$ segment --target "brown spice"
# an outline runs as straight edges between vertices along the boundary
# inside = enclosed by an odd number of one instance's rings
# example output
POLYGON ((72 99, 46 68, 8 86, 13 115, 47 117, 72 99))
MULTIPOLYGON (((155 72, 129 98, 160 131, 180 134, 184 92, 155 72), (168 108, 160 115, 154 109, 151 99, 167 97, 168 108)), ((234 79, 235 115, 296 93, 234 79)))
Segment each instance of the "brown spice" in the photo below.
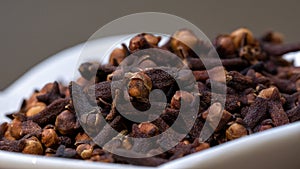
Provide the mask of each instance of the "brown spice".
POLYGON ((215 50, 207 45, 205 41, 199 39, 189 30, 180 30, 164 45, 158 47, 161 37, 146 33, 142 33, 132 38, 128 48, 125 44, 111 52, 109 64, 104 65, 94 62, 80 64, 79 71, 82 76, 78 78, 77 83, 73 82, 67 87, 56 82, 47 84, 39 91, 35 91, 30 98, 24 101, 19 111, 9 115, 13 122, 0 124, 0 150, 26 153, 113 163, 128 163, 138 165, 155 166, 244 136, 300 120, 299 105, 300 98, 299 83, 300 71, 279 55, 292 51, 299 50, 299 43, 289 44, 283 44, 281 35, 270 32, 259 39, 254 38, 252 32, 244 27, 231 33, 218 36, 214 44, 221 60, 217 59, 215 50), (140 153, 151 154, 159 154, 153 157, 139 159, 113 154, 104 150, 106 148, 127 156, 136 156, 140 153), (133 61, 129 54, 134 54, 139 60, 138 67, 127 69, 133 61), (168 130, 165 136, 151 142, 144 142, 142 138, 151 139, 168 130), (124 88, 111 88, 117 84, 124 85, 121 81, 124 74, 127 80, 124 88), (204 142, 201 134, 208 135, 212 128, 216 128, 212 135, 204 142), (128 58, 121 69, 116 69, 125 58, 128 58), (141 49, 156 48, 153 52, 141 49), (140 122, 130 121, 135 118, 139 118, 140 122), (200 58, 196 55, 196 51, 202 54, 200 58), (169 150, 165 150, 171 145, 176 145, 169 150), (182 59, 182 63, 178 63, 178 57, 182 59), (204 127, 206 119, 209 125, 204 127), (220 105, 224 100, 226 105, 220 105), (200 108, 194 108, 198 103, 200 108), (151 108, 152 112, 145 111, 151 108))
POLYGON ((237 123, 233 123, 226 131, 226 136, 227 140, 231 140, 239 138, 247 135, 248 133, 247 134, 247 129, 242 125, 237 123))

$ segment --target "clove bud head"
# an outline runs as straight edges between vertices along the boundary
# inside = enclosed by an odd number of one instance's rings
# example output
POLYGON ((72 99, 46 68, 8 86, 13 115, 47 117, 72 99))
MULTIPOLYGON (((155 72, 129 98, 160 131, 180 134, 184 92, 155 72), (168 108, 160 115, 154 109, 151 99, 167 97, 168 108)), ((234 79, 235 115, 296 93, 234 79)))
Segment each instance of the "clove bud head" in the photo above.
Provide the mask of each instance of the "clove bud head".
POLYGON ((128 94, 132 97, 139 99, 148 98, 149 96, 149 94, 152 88, 152 82, 149 76, 142 72, 139 72, 132 74, 130 80, 128 84, 128 94))
POLYGON ((241 46, 243 40, 244 42, 244 37, 246 40, 246 44, 243 45, 249 44, 253 44, 255 41, 253 34, 249 29, 244 28, 240 28, 236 30, 231 33, 230 36, 232 37, 235 48, 239 49, 241 46))
POLYGON ((46 147, 48 148, 54 146, 58 144, 59 140, 58 136, 56 132, 53 128, 46 128, 48 129, 44 129, 42 133, 41 141, 45 146, 46 147))
POLYGON ((233 140, 247 135, 248 133, 246 128, 242 125, 238 123, 233 123, 226 131, 226 139, 229 140, 233 140))
POLYGON ((31 137, 25 140, 25 146, 22 152, 26 154, 30 154, 41 155, 43 154, 43 147, 39 140, 34 136, 32 137, 31 137))

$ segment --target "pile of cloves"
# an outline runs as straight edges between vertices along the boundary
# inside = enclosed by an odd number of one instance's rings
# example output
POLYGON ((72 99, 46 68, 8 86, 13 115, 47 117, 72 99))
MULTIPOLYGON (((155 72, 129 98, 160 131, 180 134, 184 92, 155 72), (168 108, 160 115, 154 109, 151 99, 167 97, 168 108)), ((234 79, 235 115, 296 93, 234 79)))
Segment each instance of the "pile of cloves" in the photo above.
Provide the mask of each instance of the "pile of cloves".
POLYGON ((149 166, 156 166, 192 153, 198 152, 225 142, 300 120, 300 67, 294 67, 292 63, 282 58, 284 54, 300 50, 300 43, 284 44, 282 34, 275 32, 268 32, 259 38, 255 38, 252 32, 244 27, 230 33, 217 36, 213 43, 214 48, 195 36, 190 30, 184 29, 177 31, 164 45, 159 45, 161 37, 146 33, 139 34, 132 38, 128 46, 124 44, 112 51, 108 64, 102 64, 95 62, 87 62, 80 65, 79 70, 81 77, 75 82, 71 82, 68 87, 57 82, 49 83, 39 90, 34 91, 30 98, 24 100, 19 111, 8 115, 12 122, 0 124, 0 150, 30 154, 79 159, 113 163, 120 163, 149 166), (172 59, 171 53, 176 55, 191 71, 197 85, 197 92, 191 92, 193 87, 187 79, 186 71, 177 71, 160 67, 157 62, 169 63, 172 68, 172 62, 154 54, 154 60, 146 56, 140 56, 139 66, 129 70, 125 74, 128 79, 125 84, 126 92, 120 89, 112 90, 112 83, 124 74, 124 69, 118 69, 124 60, 135 53, 152 48, 161 49, 172 59), (172 142, 172 136, 161 138, 153 142, 142 142, 135 138, 150 138, 158 135, 170 128, 174 129, 173 134, 184 137, 175 146, 168 150, 157 143, 172 142), (187 130, 185 117, 190 112, 179 112, 183 106, 191 111, 197 111, 191 129, 187 130), (166 103, 161 101, 149 102, 150 93, 158 88, 166 99, 166 103), (206 121, 210 127, 215 129, 212 135, 206 140, 199 137, 206 121), (211 89, 212 84, 222 87, 226 86, 226 99, 224 108, 220 102, 224 93, 211 89), (141 152, 148 154, 156 154, 155 156, 144 158, 130 158, 141 152), (171 73, 176 73, 176 77, 183 82, 184 87, 180 89, 171 73), (146 120, 140 122, 135 122, 123 116, 124 114, 146 120), (215 57, 210 57, 214 50, 218 53, 222 66, 218 65, 215 57), (123 156, 106 151, 106 147, 127 155, 123 156), (180 126, 171 127, 176 120, 181 120, 180 126), (225 80, 220 80, 220 70, 224 71, 225 80), (122 98, 130 102, 122 104, 117 101, 122 98), (199 103, 199 108, 193 109, 195 102, 199 103), (151 107, 154 113, 144 113, 151 107), (200 60, 198 53, 204 54, 200 60), (110 128, 117 130, 117 135, 110 128), (216 121, 220 115, 220 121, 216 121))

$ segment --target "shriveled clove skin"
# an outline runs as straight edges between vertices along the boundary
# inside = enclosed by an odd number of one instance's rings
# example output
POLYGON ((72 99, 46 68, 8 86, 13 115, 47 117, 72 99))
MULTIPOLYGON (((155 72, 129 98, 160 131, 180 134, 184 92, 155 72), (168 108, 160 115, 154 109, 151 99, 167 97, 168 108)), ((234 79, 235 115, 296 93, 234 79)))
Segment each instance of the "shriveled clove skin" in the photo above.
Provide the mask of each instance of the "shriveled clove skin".
POLYGON ((254 103, 251 104, 246 115, 245 114, 244 122, 246 123, 248 127, 253 128, 254 128, 257 123, 263 118, 267 115, 268 104, 266 99, 258 97, 257 97, 254 102, 254 103))
POLYGON ((60 98, 63 98, 64 96, 64 95, 60 93, 59 85, 58 82, 55 81, 53 84, 51 89, 46 93, 42 95, 38 95, 37 98, 38 101, 46 103, 47 105, 52 103, 54 101, 60 98))
POLYGON ((104 81, 88 87, 85 91, 86 95, 87 93, 87 98, 89 99, 90 103, 94 103, 96 98, 97 101, 98 100, 102 100, 108 103, 110 103, 112 102, 111 85, 112 85, 111 82, 107 81, 104 81))
POLYGON ((95 62, 83 63, 79 69, 81 75, 76 82, 72 82, 69 88, 56 82, 45 85, 40 91, 36 90, 29 99, 25 100, 18 111, 9 116, 13 121, 7 124, 0 125, 0 150, 37 154, 54 157, 60 157, 114 163, 126 163, 140 165, 156 166, 192 153, 258 132, 300 120, 300 69, 292 66, 292 62, 287 61, 276 54, 296 49, 282 43, 282 38, 272 33, 258 40, 254 37, 252 32, 244 27, 230 34, 217 36, 215 45, 220 56, 220 61, 216 56, 215 49, 208 47, 206 43, 187 30, 181 30, 174 34, 179 39, 171 38, 164 46, 157 46, 161 38, 147 33, 142 33, 131 39, 129 48, 123 43, 121 49, 115 49, 111 55, 109 64, 100 64, 95 62), (107 152, 106 148, 128 156, 138 156, 139 152, 150 155, 159 153, 156 156, 142 159, 126 157, 107 152), (143 141, 143 138, 151 139, 155 136, 160 137, 150 143, 143 141), (205 138, 198 137, 212 135, 204 142, 198 141, 205 138), (163 137, 159 135, 167 130, 172 131, 163 137), (218 104, 225 101, 224 109, 218 104), (201 59, 197 57, 195 52, 200 52, 201 59), (138 76, 126 76, 123 83, 122 78, 129 74, 138 76), (195 108, 196 103, 200 104, 199 108, 195 108), (138 64, 132 68, 131 64, 138 64), (120 62, 123 67, 119 69, 120 62), (98 147, 99 142, 103 148, 98 147), (133 59, 129 57, 132 53, 133 59), (207 121, 208 125, 203 127, 207 121), (218 124, 218 117, 221 118, 218 124), (216 127, 215 131, 211 130, 216 127))
POLYGON ((79 127, 79 125, 77 121, 76 115, 68 110, 65 110, 59 114, 56 118, 55 125, 56 129, 63 135, 71 134, 76 131, 79 127))
POLYGON ((152 137, 158 134, 159 134, 159 130, 158 127, 153 124, 149 122, 143 122, 138 125, 133 125, 132 132, 133 132, 132 135, 134 137, 144 137, 142 138, 152 137))
POLYGON ((268 102, 268 110, 273 121, 275 126, 280 126, 286 124, 290 123, 289 122, 289 121, 288 117, 283 108, 281 102, 277 101, 272 101, 268 102))
POLYGON ((171 75, 164 71, 160 69, 152 69, 144 71, 145 74, 150 77, 152 84, 152 89, 160 89, 164 91, 166 93, 168 92, 170 87, 175 83, 175 80, 171 75))
POLYGON ((189 58, 185 61, 187 61, 188 67, 192 70, 201 70, 210 69, 214 67, 223 65, 227 70, 241 70, 248 66, 248 62, 240 58, 222 59, 221 60, 221 64, 219 59, 210 58, 210 59, 189 58))
POLYGON ((160 116, 167 124, 167 125, 171 126, 177 118, 179 114, 179 110, 168 108, 166 108, 162 114, 160 116))
POLYGON ((271 74, 264 73, 265 75, 269 77, 271 81, 280 91, 284 93, 291 94, 297 92, 296 86, 295 83, 291 83, 291 81, 289 80, 284 79, 280 79, 275 76, 269 75, 271 74))
POLYGON ((262 48, 263 46, 263 50, 267 52, 269 55, 274 56, 281 56, 287 53, 292 52, 299 51, 300 49, 300 42, 295 42, 297 43, 283 44, 277 44, 263 43, 262 48))
POLYGON ((226 74, 226 81, 227 85, 239 91, 242 91, 252 86, 253 84, 251 78, 247 77, 248 76, 243 76, 243 75, 236 71, 231 71, 226 74))
POLYGON ((74 158, 76 155, 77 154, 75 149, 70 148, 66 148, 66 146, 64 145, 60 145, 57 150, 54 156, 55 157, 71 158, 74 158))
POLYGON ((28 134, 34 135, 39 137, 41 133, 42 130, 40 126, 36 123, 30 120, 22 122, 18 121, 19 120, 14 119, 12 123, 10 128, 10 132, 11 134, 14 138, 19 139, 28 134))
POLYGON ((299 105, 295 107, 290 110, 289 109, 286 113, 290 121, 291 122, 295 122, 300 120, 300 107, 299 105))
POLYGON ((10 141, 12 140, 6 140, 0 141, 0 150, 2 150, 12 152, 20 152, 24 149, 25 145, 26 144, 24 139, 19 140, 15 141, 17 140, 10 141))
POLYGON ((72 138, 71 138, 68 136, 59 136, 59 143, 57 144, 62 145, 69 147, 73 145, 74 144, 72 138))
POLYGON ((66 109, 64 108, 70 103, 70 99, 68 98, 66 98, 62 99, 58 99, 53 102, 48 106, 41 112, 33 116, 27 118, 27 120, 31 120, 36 123, 40 125, 41 126, 43 126, 47 124, 50 124, 55 121, 57 115, 62 112, 62 111, 66 109))

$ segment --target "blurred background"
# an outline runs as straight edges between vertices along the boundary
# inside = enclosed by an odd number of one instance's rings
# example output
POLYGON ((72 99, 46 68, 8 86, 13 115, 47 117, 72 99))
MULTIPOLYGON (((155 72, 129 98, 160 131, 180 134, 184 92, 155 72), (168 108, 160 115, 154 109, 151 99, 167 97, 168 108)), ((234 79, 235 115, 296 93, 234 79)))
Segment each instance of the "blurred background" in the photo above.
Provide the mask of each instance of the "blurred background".
POLYGON ((113 0, 107 1, 91 0, 87 1, 81 0, 28 0, 24 1, 16 0, 0 0, 0 49, 1 53, 0 70, 0 90, 4 89, 33 66, 50 56, 64 49, 85 41, 97 30, 107 23, 122 16, 139 12, 161 12, 173 14, 188 20, 197 26, 211 39, 220 33, 228 33, 239 27, 244 26, 249 28, 258 36, 268 30, 277 30, 285 35, 286 42, 300 41, 299 21, 300 11, 299 9, 300 1, 296 0, 274 1, 262 1, 258 0, 246 1, 219 1, 215 0, 203 1, 197 1, 187 0, 175 2, 176 1, 140 1, 136 0, 126 1, 119 1, 113 0))

